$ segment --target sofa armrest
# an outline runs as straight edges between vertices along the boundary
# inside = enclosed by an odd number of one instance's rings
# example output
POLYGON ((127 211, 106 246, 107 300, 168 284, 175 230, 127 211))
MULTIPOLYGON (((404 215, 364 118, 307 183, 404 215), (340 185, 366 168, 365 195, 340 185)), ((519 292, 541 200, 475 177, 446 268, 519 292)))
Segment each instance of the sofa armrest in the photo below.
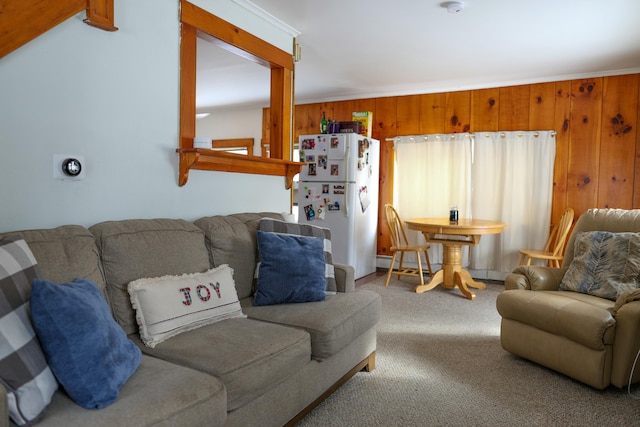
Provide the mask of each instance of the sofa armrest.
POLYGON ((336 287, 338 292, 350 292, 355 291, 355 269, 349 265, 334 263, 334 271, 336 283, 336 287))
POLYGON ((7 393, 5 387, 0 383, 0 427, 9 427, 10 424, 9 419, 8 401, 7 397, 7 393))
POLYGON ((520 266, 513 270, 505 279, 505 289, 545 290, 558 290, 560 284, 568 268, 554 268, 539 266, 520 266))

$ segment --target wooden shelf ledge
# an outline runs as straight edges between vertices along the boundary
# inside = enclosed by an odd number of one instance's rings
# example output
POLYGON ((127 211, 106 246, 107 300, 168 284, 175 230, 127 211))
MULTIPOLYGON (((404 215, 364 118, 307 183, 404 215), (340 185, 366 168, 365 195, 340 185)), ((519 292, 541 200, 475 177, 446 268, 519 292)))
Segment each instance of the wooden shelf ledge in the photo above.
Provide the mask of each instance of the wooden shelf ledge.
POLYGON ((179 148, 175 150, 180 155, 179 164, 179 186, 185 185, 188 179, 189 170, 201 170, 233 172, 280 176, 285 177, 285 185, 288 190, 293 186, 293 179, 295 175, 301 172, 302 167, 305 163, 285 160, 251 156, 214 150, 195 148, 179 148))

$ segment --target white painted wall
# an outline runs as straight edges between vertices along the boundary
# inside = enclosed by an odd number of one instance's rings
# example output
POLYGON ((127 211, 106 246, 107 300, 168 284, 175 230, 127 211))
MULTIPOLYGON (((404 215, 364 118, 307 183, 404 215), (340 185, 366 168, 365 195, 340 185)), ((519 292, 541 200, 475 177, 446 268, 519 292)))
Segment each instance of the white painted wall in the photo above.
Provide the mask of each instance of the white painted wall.
MULTIPOLYGON (((178 167, 179 81, 179 4, 177 0, 115 0, 115 23, 119 30, 111 34, 83 24, 84 13, 77 15, 0 60, 0 232, 22 229, 52 227, 64 224, 89 225, 109 219, 170 217, 190 220, 206 215, 251 211, 289 211, 290 196, 281 177, 202 171, 191 171, 187 185, 179 187, 177 183, 178 167), (85 157, 86 179, 79 182, 53 180, 53 154, 79 154, 85 157)), ((201 1, 211 11, 232 9, 234 13, 223 18, 242 27, 241 23, 232 21, 243 15, 231 0, 201 1)), ((269 31, 261 25, 260 36, 274 44, 282 45, 282 35, 274 29, 274 41, 270 40, 269 31)))

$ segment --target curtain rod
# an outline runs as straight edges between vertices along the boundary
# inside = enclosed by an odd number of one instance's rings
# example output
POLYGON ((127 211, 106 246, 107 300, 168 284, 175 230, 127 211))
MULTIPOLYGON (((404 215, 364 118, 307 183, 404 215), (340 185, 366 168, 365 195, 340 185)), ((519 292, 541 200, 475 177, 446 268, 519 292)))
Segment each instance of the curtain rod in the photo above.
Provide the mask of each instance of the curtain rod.
MULTIPOLYGON (((473 132, 465 134, 466 137, 469 137, 471 135, 482 135, 489 136, 490 134, 494 134, 499 133, 503 137, 505 136, 505 132, 515 132, 513 131, 500 131, 496 132, 473 132)), ((536 137, 538 136, 540 131, 514 131, 518 132, 518 136, 523 136, 527 132, 534 132, 536 137)), ((425 137, 429 135, 444 135, 442 134, 426 134, 424 135, 409 135, 406 137, 425 137)), ((389 138, 385 138, 385 141, 394 141, 402 137, 400 136, 389 138)), ((551 130, 551 136, 556 136, 556 131, 551 130)), ((460 134, 455 133, 453 134, 449 134, 453 138, 454 136, 460 134)))

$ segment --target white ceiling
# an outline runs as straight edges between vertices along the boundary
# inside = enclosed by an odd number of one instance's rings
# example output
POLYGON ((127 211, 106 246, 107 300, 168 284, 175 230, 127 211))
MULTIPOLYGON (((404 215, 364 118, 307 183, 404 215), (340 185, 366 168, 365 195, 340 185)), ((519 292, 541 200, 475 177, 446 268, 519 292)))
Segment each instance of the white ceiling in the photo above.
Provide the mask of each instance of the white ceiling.
MULTIPOLYGON (((302 48, 302 60, 295 65, 295 103, 303 103, 460 90, 640 72, 640 0, 465 0, 463 12, 449 14, 442 0, 253 0, 254 5, 300 32, 297 40, 302 48)), ((269 70, 240 59, 211 44, 201 43, 198 54, 198 88, 197 107, 199 111, 240 104, 266 106, 269 100, 269 70)))

